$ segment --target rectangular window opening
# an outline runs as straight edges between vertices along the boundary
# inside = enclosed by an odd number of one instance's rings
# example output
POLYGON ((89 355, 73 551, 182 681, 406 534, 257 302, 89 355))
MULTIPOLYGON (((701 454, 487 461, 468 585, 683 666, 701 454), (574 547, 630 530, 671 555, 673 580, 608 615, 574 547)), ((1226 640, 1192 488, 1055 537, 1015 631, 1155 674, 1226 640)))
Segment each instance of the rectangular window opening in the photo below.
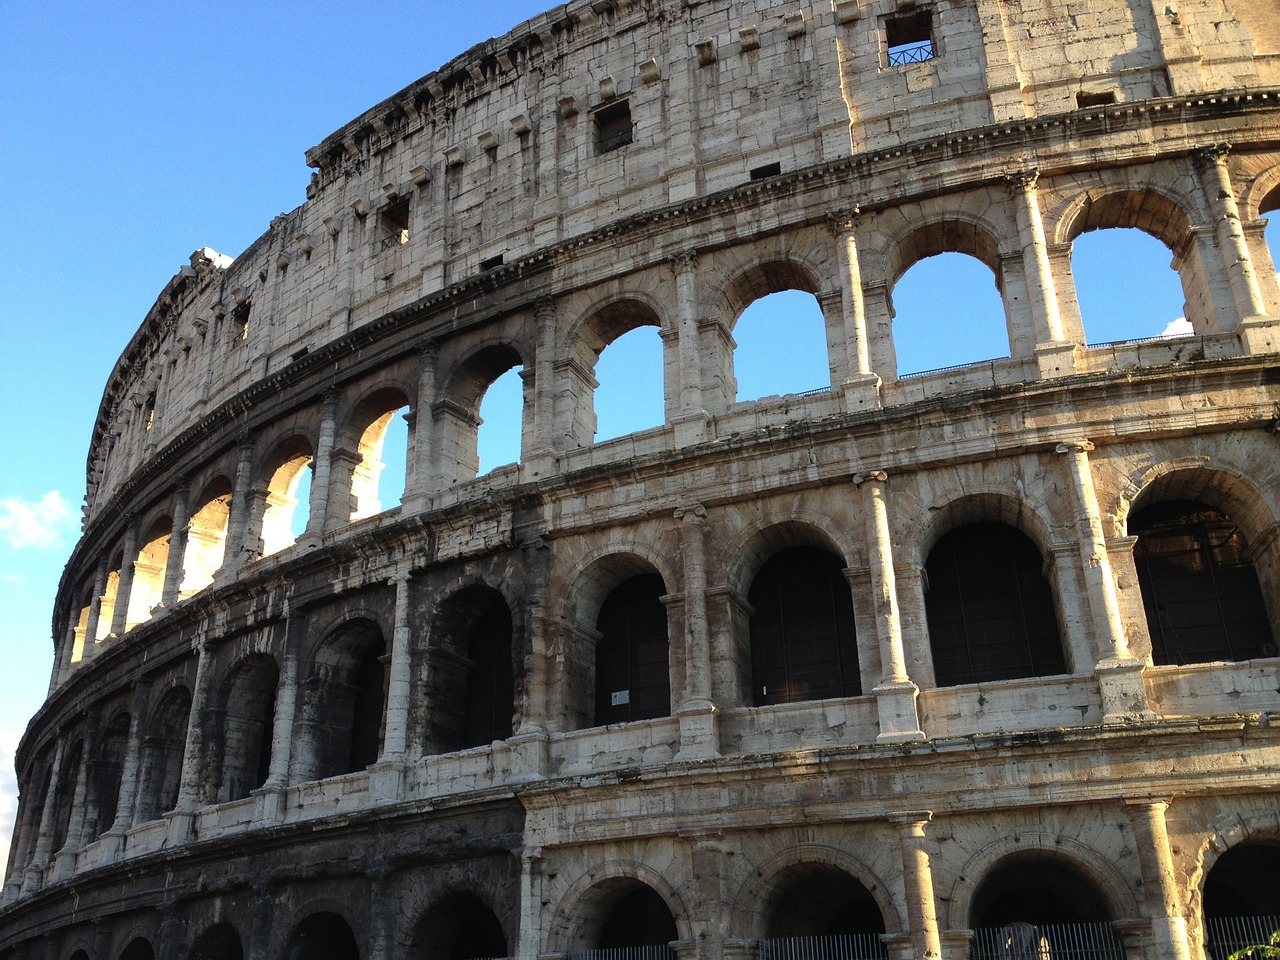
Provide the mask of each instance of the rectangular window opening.
POLYGON ((385 250, 395 246, 406 244, 409 239, 409 226, 410 212, 409 197, 404 197, 389 204, 381 213, 380 220, 383 235, 381 243, 381 249, 385 250))
POLYGON ((933 37, 931 10, 925 9, 891 18, 885 21, 885 31, 889 66, 898 66, 932 60, 936 55, 933 37))
POLYGON ((752 181, 770 178, 781 174, 781 166, 779 162, 769 164, 755 168, 750 171, 750 179, 752 181))
POLYGON ((613 151, 631 143, 633 138, 633 124, 628 100, 622 101, 600 109, 594 114, 597 153, 601 154, 613 151))
POLYGON ((479 265, 481 271, 488 271, 503 265, 504 259, 503 253, 498 255, 482 260, 479 265))
POLYGON ((1077 108, 1085 108, 1106 106, 1117 103, 1115 91, 1095 92, 1089 92, 1081 91, 1076 94, 1076 100, 1077 108))
POLYGON ((248 339, 248 335, 250 312, 250 301, 245 301, 235 307, 232 313, 232 336, 234 341, 244 341, 248 339))

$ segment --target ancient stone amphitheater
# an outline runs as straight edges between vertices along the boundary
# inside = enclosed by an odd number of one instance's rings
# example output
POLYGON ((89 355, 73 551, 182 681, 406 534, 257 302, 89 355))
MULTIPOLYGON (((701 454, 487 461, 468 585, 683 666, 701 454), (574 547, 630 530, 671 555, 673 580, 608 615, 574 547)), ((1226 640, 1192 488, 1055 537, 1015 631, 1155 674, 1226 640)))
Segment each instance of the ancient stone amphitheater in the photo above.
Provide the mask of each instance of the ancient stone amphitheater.
POLYGON ((20 809, 0 912, 0 959, 610 958, 614 960, 858 960, 862 958, 1216 958, 1280 924, 1280 657, 1280 289, 1260 218, 1280 204, 1280 17, 1274 0, 924 0, 576 0, 471 50, 371 109, 309 151, 309 196, 234 261, 204 248, 168 283, 114 368, 92 433, 84 533, 65 570, 54 615, 58 656, 49 696, 19 748, 20 809), (1003 359, 902 377, 895 360, 894 285, 915 262, 942 252, 970 254, 993 271, 1009 340, 1003 359), (1072 242, 1086 230, 1144 230, 1169 247, 1193 334, 1089 346, 1072 275, 1072 242), (733 327, 749 303, 783 289, 815 294, 825 322, 827 389, 737 402, 733 327), (596 359, 620 335, 649 326, 661 337, 664 424, 595 443, 596 359), (521 462, 477 477, 478 404, 491 382, 517 366, 523 381, 521 462), (406 410, 408 456, 383 467, 384 436, 406 410), (379 503, 380 483, 404 475, 402 503, 379 503))

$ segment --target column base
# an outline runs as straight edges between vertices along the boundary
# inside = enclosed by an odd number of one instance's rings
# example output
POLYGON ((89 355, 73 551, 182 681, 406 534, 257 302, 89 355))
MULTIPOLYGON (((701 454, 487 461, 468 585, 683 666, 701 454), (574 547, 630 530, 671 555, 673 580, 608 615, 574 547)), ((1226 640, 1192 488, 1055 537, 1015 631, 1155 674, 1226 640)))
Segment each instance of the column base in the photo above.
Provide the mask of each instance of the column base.
POLYGON ((187 843, 196 838, 195 820, 196 814, 190 811, 174 811, 163 815, 167 822, 167 835, 166 846, 170 847, 187 843))
POLYGON ((1269 354, 1280 350, 1280 318, 1264 315, 1245 317, 1240 323, 1236 331, 1243 353, 1247 355, 1269 354))
POLYGON ((535 731, 514 734, 507 741, 511 754, 511 781, 518 783, 527 783, 546 779, 550 763, 548 738, 545 732, 535 731))
POLYGON ((680 732, 680 748, 675 757, 676 760, 702 759, 720 756, 718 708, 709 700, 699 699, 690 701, 680 707, 677 712, 680 732))
POLYGON ((1037 344, 1034 352, 1039 374, 1042 379, 1049 379, 1071 375, 1077 372, 1077 345, 1071 342, 1057 341, 1051 341, 1037 344))
POLYGON ((840 388, 842 402, 845 412, 854 413, 881 409, 880 391, 882 384, 881 378, 873 373, 855 375, 844 382, 840 388))
POLYGON ((369 782, 369 797, 372 804, 385 804, 398 802, 402 796, 405 767, 403 760, 397 758, 379 761, 368 768, 369 782))
POLYGON ((694 414, 680 417, 672 421, 675 447, 685 447, 712 439, 711 432, 711 417, 704 410, 694 414))
POLYGON ((255 825, 274 825, 282 822, 286 809, 285 788, 281 786, 265 786, 252 792, 253 802, 253 821, 255 825))
POLYGON ((77 857, 75 851, 60 851, 53 859, 45 873, 45 883, 56 883, 74 876, 77 857))
POLYGON ((44 884, 45 864, 31 864, 25 870, 22 877, 20 892, 24 895, 33 893, 41 889, 44 884))
POLYGON ((876 696, 879 719, 880 732, 877 737, 877 742, 900 742, 924 740, 926 736, 920 728, 916 706, 919 690, 912 681, 886 681, 876 686, 872 691, 876 696))
POLYGON ((104 834, 97 842, 100 848, 99 861, 103 863, 112 863, 121 859, 125 849, 126 843, 127 831, 122 829, 118 830, 113 828, 104 834))
POLYGON ((1143 675, 1145 661, 1130 659, 1106 659, 1098 662, 1094 672, 1099 685, 1105 723, 1123 723, 1154 718, 1155 714, 1150 710, 1143 675))

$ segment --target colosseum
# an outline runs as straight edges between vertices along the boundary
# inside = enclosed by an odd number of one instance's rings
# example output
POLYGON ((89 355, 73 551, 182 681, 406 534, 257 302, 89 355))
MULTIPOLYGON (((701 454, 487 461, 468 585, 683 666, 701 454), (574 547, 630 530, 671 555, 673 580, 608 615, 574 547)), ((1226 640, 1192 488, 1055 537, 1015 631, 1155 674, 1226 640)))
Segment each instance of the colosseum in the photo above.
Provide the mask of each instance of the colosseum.
POLYGON ((84 527, 57 592, 51 689, 17 752, 20 805, 0 910, 2 960, 479 960, 1218 959, 1280 926, 1280 289, 1262 218, 1280 205, 1280 17, 1274 0, 573 0, 471 50, 372 108, 308 151, 308 198, 234 260, 204 247, 168 282, 113 369, 92 431, 84 527), (1003 305, 1008 350, 996 360, 904 375, 895 342, 894 284, 917 262, 940 253, 965 253, 989 267, 1003 305), (1191 333, 1091 345, 1072 268, 1073 241, 1107 227, 1143 230, 1169 248, 1191 333), (734 325, 754 300, 790 289, 816 298, 830 383, 801 394, 737 400, 734 325), (660 343, 662 424, 597 442, 597 359, 633 329, 660 343), (522 387, 519 463, 478 475, 479 404, 492 382, 517 367, 522 387), (403 456, 383 441, 404 428, 403 456))

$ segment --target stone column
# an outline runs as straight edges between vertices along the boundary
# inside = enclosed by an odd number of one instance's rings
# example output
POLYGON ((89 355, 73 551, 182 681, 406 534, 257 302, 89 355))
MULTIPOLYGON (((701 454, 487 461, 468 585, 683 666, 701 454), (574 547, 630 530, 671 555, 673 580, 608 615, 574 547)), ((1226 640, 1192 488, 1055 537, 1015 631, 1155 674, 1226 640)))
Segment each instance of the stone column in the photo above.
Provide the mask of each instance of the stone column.
POLYGON ((556 452, 556 402, 557 388, 555 372, 555 354, 557 346, 557 311, 554 297, 539 298, 535 307, 535 319, 537 334, 533 371, 534 400, 533 405, 534 422, 531 454, 555 456, 556 452))
POLYGON ((194 644, 193 650, 198 658, 187 731, 178 797, 175 807, 175 814, 190 816, 204 801, 203 785, 206 757, 204 734, 213 679, 213 644, 206 638, 202 638, 194 644))
POLYGON ((160 602, 160 608, 165 609, 172 608, 178 602, 179 592, 183 571, 184 557, 188 533, 188 513, 189 481, 185 479, 177 486, 173 496, 171 532, 160 602))
POLYGON ((43 882, 44 871, 50 857, 59 782, 59 775, 65 754, 66 740, 65 735, 60 735, 56 743, 47 789, 45 794, 32 856, 25 869, 21 890, 25 894, 39 889, 43 882))
POLYGON ((680 362, 680 418, 676 423, 677 445, 685 445, 705 438, 706 416, 704 409, 702 374, 700 358, 696 270, 698 255, 695 250, 688 250, 670 259, 676 275, 676 287, 678 311, 678 342, 680 362))
POLYGON ((1043 376, 1060 376, 1075 373, 1074 353, 1077 345, 1068 342, 1066 337, 1037 194, 1038 170, 1027 170, 1010 174, 1005 178, 1013 203, 1020 245, 1037 361, 1043 376))
POLYGON ((681 745, 677 760, 719 755, 718 718, 710 687, 710 651, 706 601, 707 586, 705 562, 706 510, 700 503, 675 510, 674 518, 682 524, 685 609, 683 651, 671 650, 672 658, 680 657, 685 669, 683 687, 680 691, 677 712, 680 721, 681 745))
POLYGON ((406 758, 412 691, 412 635, 410 623, 410 591, 411 575, 407 572, 398 574, 388 581, 395 591, 393 630, 385 714, 385 731, 380 763, 402 762, 406 758))
POLYGON ((900 845, 903 868, 903 878, 913 954, 916 958, 941 958, 941 950, 929 853, 926 845, 925 826, 932 818, 932 812, 922 811, 901 814, 890 818, 890 822, 899 827, 900 845))
POLYGON ((840 269, 842 306, 844 322, 844 351, 846 359, 842 380, 838 385, 843 390, 846 407, 850 411, 875 408, 880 406, 879 391, 882 382, 873 370, 867 326, 866 305, 863 294, 863 285, 856 234, 860 211, 856 205, 852 210, 831 212, 828 216, 836 240, 840 269))
POLYGON ((138 518, 132 514, 127 520, 122 549, 122 561, 116 599, 111 628, 112 635, 121 636, 126 630, 127 616, 133 580, 133 568, 137 558, 138 518))
POLYGON ((115 838, 116 842, 134 825, 135 804, 140 776, 140 769, 142 732, 146 728, 152 679, 144 676, 136 683, 130 709, 130 726, 124 759, 122 765, 121 784, 113 821, 108 832, 109 837, 115 838))
POLYGON ((247 561, 258 556, 257 544, 246 543, 252 526, 250 522, 253 509, 252 485, 255 442, 251 435, 242 435, 238 445, 238 456, 233 485, 232 501, 229 510, 225 557, 223 565, 215 576, 215 583, 232 580, 247 561))
POLYGON ((1145 896, 1147 913, 1151 920, 1156 950, 1156 960, 1190 960, 1186 920, 1182 914, 1165 816, 1169 801, 1126 800, 1126 809, 1134 834, 1145 896))
MULTIPOLYGON (((267 778, 263 785, 262 790, 280 791, 288 786, 293 744, 299 682, 299 649, 306 634, 306 615, 300 612, 286 609, 286 619, 281 668, 278 680, 274 707, 270 757, 267 778)), ((264 809, 263 814, 280 813, 277 809, 264 809)))
POLYGON ((321 413, 321 419, 314 461, 314 469, 311 488, 308 522, 303 537, 317 539, 329 526, 329 515, 330 485, 332 477, 333 456, 336 434, 336 415, 339 396, 337 390, 329 390, 324 394, 321 413))
POLYGON ((536 846, 527 846, 522 850, 521 864, 519 916, 517 924, 518 938, 513 956, 520 958, 534 958, 544 955, 542 939, 542 908, 543 900, 542 849, 536 846))
POLYGON ((1230 144, 1218 144, 1198 151, 1195 158, 1205 196, 1215 222, 1215 239, 1230 288, 1236 312, 1236 320, 1240 325, 1266 315, 1267 311, 1249 251, 1228 169, 1227 160, 1230 144))
POLYGON ((867 545, 874 620, 882 667, 882 678, 874 690, 877 700, 880 728, 879 741, 899 741, 925 739, 920 727, 916 707, 919 690, 907 674, 898 606, 892 542, 885 495, 886 474, 881 470, 853 475, 853 481, 860 489, 866 524, 865 541, 867 545))
POLYGON ((85 631, 83 654, 85 660, 92 659, 98 652, 97 637, 109 570, 109 557, 102 555, 96 568, 89 613, 85 631))
POLYGON ((435 438, 433 427, 436 423, 431 417, 431 405, 435 398, 435 362, 438 355, 435 340, 426 340, 419 348, 419 359, 417 363, 417 397, 413 403, 412 431, 408 456, 408 475, 404 481, 404 495, 401 509, 405 513, 418 513, 425 510, 436 488, 436 471, 432 460, 435 438))
POLYGON ((1072 487, 1079 551, 1087 592, 1087 600, 1095 641, 1095 655, 1101 654, 1094 668, 1102 690, 1105 722, 1116 722, 1132 716, 1149 714, 1142 675, 1143 663, 1131 657, 1124 630, 1115 583, 1093 483, 1088 454, 1095 447, 1084 439, 1058 444, 1056 452, 1065 456, 1072 487))

